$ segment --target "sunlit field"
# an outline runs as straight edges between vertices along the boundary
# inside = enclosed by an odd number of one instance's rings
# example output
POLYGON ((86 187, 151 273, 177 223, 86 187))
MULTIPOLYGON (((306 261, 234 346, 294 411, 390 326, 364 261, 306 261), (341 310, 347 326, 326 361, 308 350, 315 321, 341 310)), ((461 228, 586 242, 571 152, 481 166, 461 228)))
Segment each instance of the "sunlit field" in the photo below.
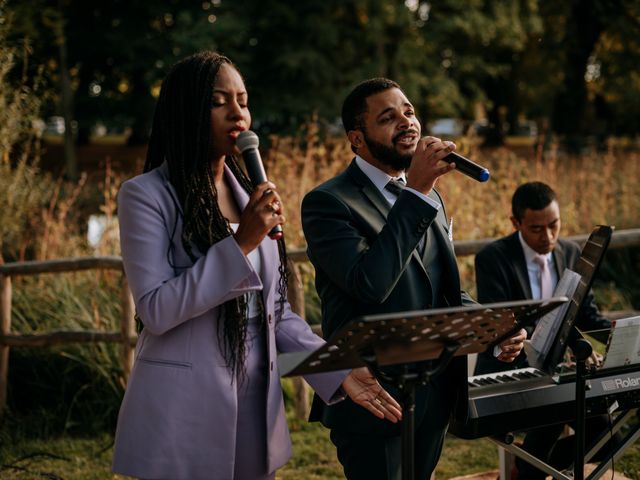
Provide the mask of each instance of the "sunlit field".
MULTIPOLYGON (((52 478, 77 479, 120 478, 109 473, 113 428, 124 385, 117 346, 100 344, 40 349, 13 349, 10 367, 9 410, 0 429, 0 479, 52 478)), ((640 155, 621 144, 612 146, 608 151, 569 156, 552 149, 542 155, 529 140, 499 149, 481 150, 474 139, 459 139, 459 152, 490 169, 492 179, 483 185, 453 171, 437 185, 445 200, 448 215, 452 217, 454 241, 496 237, 510 233, 509 211, 511 193, 520 183, 531 180, 547 181, 558 192, 562 213, 562 231, 565 235, 588 233, 597 224, 615 225, 617 229, 636 228, 640 223, 640 155)), ((125 169, 116 141, 102 145, 113 149, 107 158, 96 158, 89 175, 72 184, 38 170, 35 165, 1 166, 0 190, 22 208, 1 212, 2 221, 14 227, 4 233, 6 261, 59 258, 92 255, 118 255, 115 197, 119 184, 141 166, 141 150, 125 169), (86 242, 86 216, 92 212, 107 216, 109 228, 99 244, 92 248, 86 242)), ((14 279, 13 331, 26 333, 74 329, 119 330, 119 273, 84 272, 75 274, 49 275, 14 279)), ((305 192, 346 168, 353 155, 343 138, 320 138, 313 124, 293 138, 270 138, 270 149, 263 151, 268 173, 283 197, 288 221, 285 230, 289 249, 303 248, 305 244, 300 225, 300 204, 305 192)), ((277 474, 280 479, 324 479, 343 478, 325 428, 290 418, 295 457, 277 474)), ((488 440, 464 441, 449 436, 436 477, 440 479, 497 469, 497 450, 488 440)), ((622 267, 612 267, 619 276, 597 286, 597 298, 604 310, 633 308, 633 297, 620 287, 637 286, 635 256, 627 256, 622 267)), ((615 466, 631 478, 639 478, 640 453, 637 445, 615 466)), ((317 298, 312 288, 313 269, 307 264, 303 270, 307 287, 307 313, 310 321, 318 321, 317 298)), ((473 293, 473 257, 459 259, 464 286, 473 293)))

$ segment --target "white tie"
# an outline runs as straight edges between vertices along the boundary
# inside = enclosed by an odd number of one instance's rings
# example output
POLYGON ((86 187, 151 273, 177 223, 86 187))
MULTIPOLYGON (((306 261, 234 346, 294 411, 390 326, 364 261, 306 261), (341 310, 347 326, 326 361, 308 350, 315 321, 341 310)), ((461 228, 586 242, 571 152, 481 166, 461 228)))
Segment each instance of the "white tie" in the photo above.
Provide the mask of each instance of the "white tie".
POLYGON ((541 299, 551 298, 552 296, 551 276, 549 268, 548 263, 545 257, 541 255, 536 255, 534 258, 535 263, 539 265, 540 271, 540 285, 541 299))

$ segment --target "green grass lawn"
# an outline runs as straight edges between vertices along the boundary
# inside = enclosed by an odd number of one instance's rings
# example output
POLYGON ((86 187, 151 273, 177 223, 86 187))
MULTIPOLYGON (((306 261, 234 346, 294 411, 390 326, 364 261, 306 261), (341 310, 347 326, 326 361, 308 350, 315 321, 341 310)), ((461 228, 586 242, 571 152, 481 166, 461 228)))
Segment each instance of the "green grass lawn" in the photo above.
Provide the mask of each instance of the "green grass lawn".
MULTIPOLYGON (((285 467, 278 472, 278 479, 286 480, 303 479, 332 480, 344 478, 342 474, 342 469, 336 457, 335 450, 329 439, 328 431, 319 424, 299 423, 291 422, 292 436, 294 444, 294 452, 293 457, 285 467)), ((483 439, 472 441, 459 440, 452 436, 448 436, 445 445, 443 456, 436 472, 436 479, 447 479, 455 476, 497 469, 497 450, 490 441, 483 439)))
MULTIPOLYGON (((78 438, 68 437, 46 440, 32 440, 10 441, 5 437, 0 438, 0 477, 4 480, 49 479, 82 480, 125 479, 110 472, 113 437, 107 434, 102 434, 92 438, 78 438)), ((291 421, 291 428, 295 454, 288 464, 277 473, 278 480, 331 480, 343 478, 341 467, 337 461, 334 449, 328 437, 328 431, 318 424, 310 424, 298 421, 291 421)), ((436 473, 436 479, 443 480, 457 476, 497 469, 497 449, 488 439, 468 441, 449 436, 446 441, 444 452, 436 473)), ((629 478, 640 479, 640 444, 632 446, 616 465, 616 470, 625 473, 629 478)))

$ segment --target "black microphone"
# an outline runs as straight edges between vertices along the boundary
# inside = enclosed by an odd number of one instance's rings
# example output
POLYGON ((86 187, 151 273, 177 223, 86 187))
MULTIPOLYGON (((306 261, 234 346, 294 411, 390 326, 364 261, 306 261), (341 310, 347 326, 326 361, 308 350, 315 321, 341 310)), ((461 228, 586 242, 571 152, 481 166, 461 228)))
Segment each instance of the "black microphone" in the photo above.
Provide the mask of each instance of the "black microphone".
POLYGON ((480 182, 485 182, 489 180, 490 176, 489 170, 456 153, 452 152, 442 159, 444 162, 457 164, 455 169, 468 176, 480 182))
MULTIPOLYGON (((258 148, 259 144, 259 138, 253 131, 247 130, 239 133, 236 139, 236 144, 242 154, 247 172, 249 178, 254 186, 256 186, 267 181, 267 178, 258 148)), ((275 225, 268 234, 271 239, 278 240, 283 236, 283 231, 281 225, 275 225)))

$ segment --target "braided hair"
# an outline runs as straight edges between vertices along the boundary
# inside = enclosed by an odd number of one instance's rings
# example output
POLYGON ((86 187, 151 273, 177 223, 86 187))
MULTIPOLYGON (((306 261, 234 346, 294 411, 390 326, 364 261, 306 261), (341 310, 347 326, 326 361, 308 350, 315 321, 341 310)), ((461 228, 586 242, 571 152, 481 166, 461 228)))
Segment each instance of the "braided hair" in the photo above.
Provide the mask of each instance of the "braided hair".
MULTIPOLYGON (((170 180, 175 190, 184 214, 181 240, 183 247, 193 262, 197 259, 193 246, 200 252, 207 252, 210 246, 233 234, 228 219, 224 217, 219 207, 210 155, 212 143, 210 110, 212 102, 214 84, 221 65, 226 64, 238 70, 226 56, 210 51, 204 51, 185 58, 173 67, 163 82, 153 121, 144 169, 145 173, 167 162, 170 180)), ((217 339, 228 367, 232 372, 232 382, 235 377, 245 378, 246 341, 248 312, 246 296, 242 295, 223 303, 221 311, 222 322, 217 322, 217 339)), ((283 315, 288 276, 284 239, 279 239, 278 246, 280 260, 279 271, 279 317, 283 315)), ((242 187, 250 194, 255 189, 234 156, 227 156, 225 162, 242 187)))

